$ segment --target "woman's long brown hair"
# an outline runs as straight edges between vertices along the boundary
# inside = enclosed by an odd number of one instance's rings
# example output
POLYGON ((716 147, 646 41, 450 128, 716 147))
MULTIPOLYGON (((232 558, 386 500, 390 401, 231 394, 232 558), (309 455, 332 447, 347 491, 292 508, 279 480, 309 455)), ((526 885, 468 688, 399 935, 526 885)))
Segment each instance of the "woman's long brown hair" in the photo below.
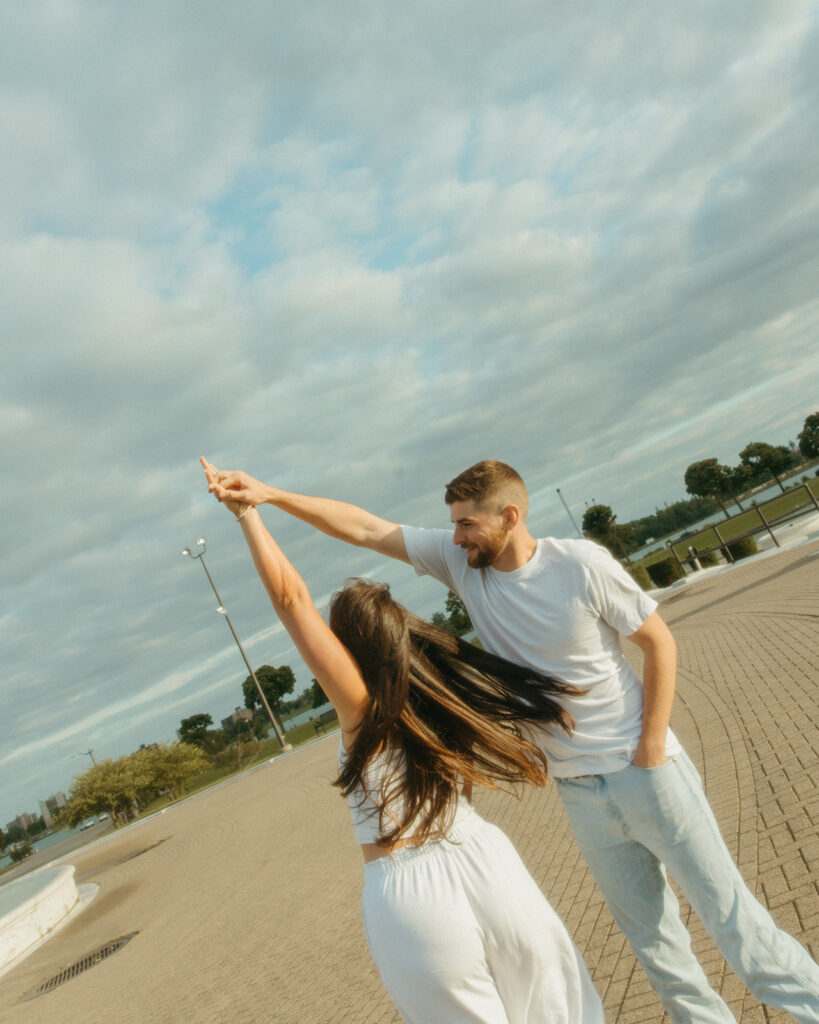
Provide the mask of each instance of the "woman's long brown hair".
POLYGON ((451 821, 459 788, 465 781, 496 789, 499 783, 529 782, 539 786, 546 783, 547 767, 544 754, 521 732, 521 723, 556 726, 570 733, 574 722, 555 697, 583 693, 573 686, 488 653, 410 613, 391 597, 388 585, 353 579, 331 599, 330 627, 359 663, 370 698, 355 740, 336 782, 346 797, 362 785, 367 765, 378 752, 395 766, 379 802, 374 793, 380 815, 380 845, 394 844, 412 824, 412 836, 420 842, 444 837, 451 821))

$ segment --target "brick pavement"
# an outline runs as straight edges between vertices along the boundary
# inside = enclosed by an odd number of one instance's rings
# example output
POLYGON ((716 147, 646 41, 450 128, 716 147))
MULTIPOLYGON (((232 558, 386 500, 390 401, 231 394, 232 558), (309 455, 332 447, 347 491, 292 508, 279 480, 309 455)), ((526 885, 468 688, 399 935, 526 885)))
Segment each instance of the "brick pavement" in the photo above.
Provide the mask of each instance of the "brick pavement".
MULTIPOLYGON (((332 787, 336 741, 332 735, 73 856, 78 881, 97 881, 100 892, 89 908, 0 981, 0 1020, 5 1024, 110 1024, 190 1022, 205 1024, 391 1024, 398 1021, 367 954, 359 916, 360 863, 343 802, 332 787), (17 1002, 28 990, 108 941, 134 931, 139 933, 124 949, 50 993, 27 1003, 17 1002)), ((702 772, 715 813, 749 883, 782 924, 815 953, 819 952, 819 840, 815 824, 819 793, 816 668, 819 659, 819 543, 814 543, 756 560, 664 595, 662 612, 673 628, 680 649, 680 680, 672 724, 702 772)), ((661 1024, 662 1010, 607 912, 578 853, 552 786, 545 791, 524 790, 518 799, 499 793, 479 793, 478 808, 507 831, 584 953, 612 1024, 661 1024)), ((713 984, 722 992, 741 1024, 791 1020, 783 1013, 764 1009, 745 993, 683 901, 695 948, 713 984)))

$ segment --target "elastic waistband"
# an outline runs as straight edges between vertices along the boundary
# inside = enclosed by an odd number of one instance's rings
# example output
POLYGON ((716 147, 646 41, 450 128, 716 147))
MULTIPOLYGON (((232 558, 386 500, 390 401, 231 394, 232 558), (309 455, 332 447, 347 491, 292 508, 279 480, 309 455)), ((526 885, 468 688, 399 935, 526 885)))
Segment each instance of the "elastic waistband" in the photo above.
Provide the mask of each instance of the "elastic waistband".
POLYGON ((450 828, 445 839, 431 841, 419 846, 407 846, 369 862, 364 863, 363 868, 366 874, 386 874, 400 869, 404 866, 422 859, 445 856, 460 844, 465 842, 487 824, 470 806, 450 828))

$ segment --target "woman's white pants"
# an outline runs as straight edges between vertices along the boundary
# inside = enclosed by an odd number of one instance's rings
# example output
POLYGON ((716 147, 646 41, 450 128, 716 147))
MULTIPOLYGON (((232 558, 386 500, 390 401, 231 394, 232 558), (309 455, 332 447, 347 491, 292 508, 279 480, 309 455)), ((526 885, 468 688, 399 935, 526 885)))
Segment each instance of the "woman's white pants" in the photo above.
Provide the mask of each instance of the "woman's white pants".
POLYGON ((451 829, 449 840, 404 849, 365 865, 363 916, 369 949, 392 999, 406 1024, 604 1024, 602 1007, 582 959, 562 923, 536 885, 505 833, 473 813, 451 829))

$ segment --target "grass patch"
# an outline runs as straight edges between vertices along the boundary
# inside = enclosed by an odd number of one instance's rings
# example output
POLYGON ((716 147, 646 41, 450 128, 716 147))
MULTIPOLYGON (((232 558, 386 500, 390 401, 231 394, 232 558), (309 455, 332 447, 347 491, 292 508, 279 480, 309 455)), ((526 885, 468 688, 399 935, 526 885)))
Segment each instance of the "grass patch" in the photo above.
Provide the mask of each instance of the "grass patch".
MULTIPOLYGON (((816 509, 800 483, 789 490, 765 502, 760 506, 765 517, 769 522, 774 523, 800 508, 816 509)), ((715 524, 724 542, 728 543, 752 531, 766 530, 755 507, 752 507, 730 519, 723 519, 715 524)), ((685 561, 688 556, 688 547, 693 546, 699 551, 719 547, 720 541, 714 529, 708 528, 703 531, 677 541, 671 547, 680 559, 685 561)), ((647 568, 667 557, 669 549, 667 547, 653 551, 638 563, 647 568)), ((806 483, 812 493, 819 501, 819 478, 813 477, 806 483)))

